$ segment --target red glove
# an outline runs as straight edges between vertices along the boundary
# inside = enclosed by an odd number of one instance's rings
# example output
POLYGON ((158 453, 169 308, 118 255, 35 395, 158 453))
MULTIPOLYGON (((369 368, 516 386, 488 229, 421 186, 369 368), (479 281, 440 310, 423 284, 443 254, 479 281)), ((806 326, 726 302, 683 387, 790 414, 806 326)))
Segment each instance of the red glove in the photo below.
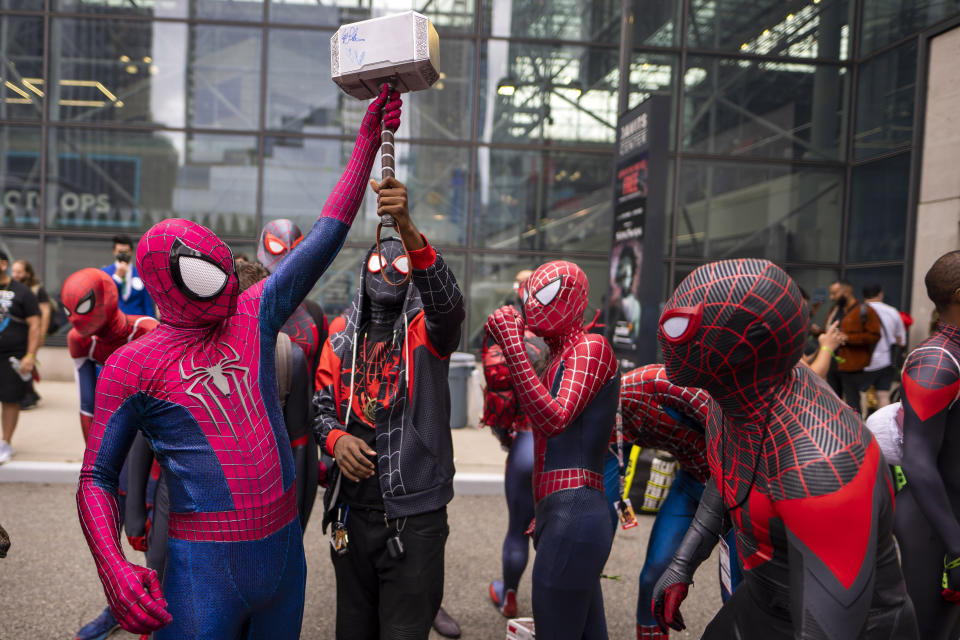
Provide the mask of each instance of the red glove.
POLYGON ((151 521, 148 517, 145 523, 145 533, 141 536, 127 536, 129 543, 134 549, 145 553, 148 549, 148 539, 151 526, 151 521))
POLYGON ((326 487, 328 483, 327 477, 328 471, 327 467, 321 459, 318 463, 318 486, 326 487))
POLYGON ((504 306, 492 313, 488 318, 485 326, 488 334, 501 348, 505 353, 512 348, 523 350, 524 322, 518 310, 511 306, 504 306))
POLYGON ((948 601, 955 604, 960 604, 960 557, 950 559, 947 555, 944 559, 944 571, 942 575, 942 589, 941 593, 943 598, 948 601))
POLYGON ((367 114, 364 119, 364 124, 379 135, 380 127, 394 131, 399 127, 400 121, 402 101, 399 92, 395 90, 390 90, 389 85, 384 84, 378 97, 373 100, 368 107, 367 114))
POLYGON ((119 572, 107 574, 103 578, 110 607, 117 620, 124 629, 135 634, 150 633, 168 625, 172 619, 167 610, 167 603, 162 594, 158 577, 156 571, 132 564, 127 563, 119 567, 119 572))
POLYGON ((668 632, 668 627, 678 631, 686 629, 680 609, 681 604, 688 594, 688 584, 680 580, 678 575, 668 569, 658 581, 655 587, 651 605, 652 612, 658 624, 663 632, 668 632))

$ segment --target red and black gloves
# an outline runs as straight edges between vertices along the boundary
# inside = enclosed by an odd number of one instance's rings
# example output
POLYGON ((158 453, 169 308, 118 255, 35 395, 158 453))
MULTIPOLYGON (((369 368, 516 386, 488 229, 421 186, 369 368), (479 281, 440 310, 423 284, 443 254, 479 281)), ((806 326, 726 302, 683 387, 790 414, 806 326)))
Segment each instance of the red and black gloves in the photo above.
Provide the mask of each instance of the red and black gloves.
POLYGON ((655 585, 651 606, 654 617, 663 632, 668 632, 668 627, 678 631, 685 629, 685 624, 680 609, 681 604, 688 594, 688 587, 691 581, 671 564, 655 585))

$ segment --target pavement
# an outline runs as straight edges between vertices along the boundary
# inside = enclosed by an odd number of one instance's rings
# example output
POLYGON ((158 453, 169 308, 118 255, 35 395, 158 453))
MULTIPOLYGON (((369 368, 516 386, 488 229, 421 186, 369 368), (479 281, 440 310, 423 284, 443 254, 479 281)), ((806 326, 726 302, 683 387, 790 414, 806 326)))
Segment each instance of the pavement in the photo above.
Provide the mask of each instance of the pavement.
MULTIPOLYGON (((13 545, 7 558, 0 561, 0 640, 72 638, 75 631, 101 610, 106 602, 76 516, 75 485, 84 450, 75 384, 47 380, 37 387, 42 399, 39 407, 22 413, 12 443, 16 456, 0 470, 0 521, 11 535, 13 545)), ((463 626, 463 638, 504 639, 505 621, 488 602, 487 585, 499 576, 502 539, 507 527, 507 514, 502 495, 505 454, 487 431, 470 426, 452 431, 456 463, 455 498, 449 507, 450 536, 446 553, 445 607, 463 626)), ((617 533, 603 580, 606 613, 610 638, 633 638, 637 583, 653 518, 642 515, 639 527, 617 533)), ((302 638, 334 638, 335 588, 328 543, 316 520, 305 532, 308 579, 302 638)), ((689 629, 671 638, 698 638, 720 605, 716 558, 703 564, 683 611, 689 629)), ((520 615, 531 616, 530 575, 534 554, 533 550, 519 590, 520 615)), ((127 556, 136 562, 143 560, 140 554, 127 547, 127 556)), ((125 640, 137 637, 119 631, 111 637, 125 640)))

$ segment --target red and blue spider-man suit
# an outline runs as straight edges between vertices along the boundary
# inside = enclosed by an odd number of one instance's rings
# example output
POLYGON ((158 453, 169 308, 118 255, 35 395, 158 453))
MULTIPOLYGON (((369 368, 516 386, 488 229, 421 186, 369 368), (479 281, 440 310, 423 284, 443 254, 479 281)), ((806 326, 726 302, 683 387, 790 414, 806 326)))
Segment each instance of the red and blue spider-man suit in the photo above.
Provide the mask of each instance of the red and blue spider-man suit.
POLYGON ((534 433, 535 462, 533 479, 536 521, 534 540, 537 552, 533 570, 533 609, 539 636, 552 639, 607 637, 599 577, 612 545, 613 529, 603 483, 604 467, 610 435, 615 425, 620 381, 617 364, 611 346, 601 335, 584 333, 583 316, 588 296, 588 283, 584 273, 577 265, 562 260, 541 265, 529 278, 524 289, 524 317, 509 305, 493 312, 485 327, 504 352, 517 395, 534 433), (525 326, 546 340, 551 354, 543 378, 538 377, 527 356, 523 338, 525 326))
POLYGON ((680 284, 661 314, 659 332, 668 378, 675 384, 706 389, 723 410, 710 413, 706 424, 707 456, 713 479, 705 489, 693 523, 655 589, 654 608, 663 625, 684 628, 679 610, 696 566, 708 556, 717 539, 724 511, 729 511, 737 533, 737 544, 745 573, 743 582, 705 630, 703 638, 794 638, 825 640, 917 638, 916 620, 904 584, 892 535, 893 508, 891 480, 875 439, 859 419, 816 374, 798 363, 807 333, 810 314, 797 286, 783 270, 766 260, 734 260, 710 263, 697 269, 680 284))
MULTIPOLYGON (((325 315, 319 304, 308 299, 298 306, 281 329, 302 349, 307 359, 311 388, 318 364, 321 351, 328 334, 328 326, 325 315)), ((272 275, 281 263, 304 238, 302 231, 294 222, 288 219, 277 219, 266 224, 261 233, 257 251, 257 259, 272 275)))
MULTIPOLYGON (((656 582, 672 560, 674 553, 692 522, 710 472, 707 462, 704 425, 710 412, 719 410, 706 391, 673 385, 668 379, 663 365, 651 364, 636 369, 624 375, 621 382, 621 409, 624 441, 644 447, 668 451, 676 457, 680 467, 665 500, 659 509, 649 537, 644 565, 640 575, 637 605, 637 640, 660 640, 668 637, 668 632, 661 631, 651 611, 650 604, 656 582)), ((721 563, 721 590, 725 601, 742 578, 731 531, 726 537, 730 553, 721 563), (725 573, 729 571, 729 585, 725 580, 725 573)))
POLYGON ((97 367, 103 365, 111 354, 122 346, 144 335, 157 326, 158 322, 153 317, 129 315, 119 312, 117 288, 111 277, 99 269, 87 268, 74 273, 65 280, 61 290, 61 298, 65 313, 74 327, 68 332, 68 348, 75 365, 75 373, 80 399, 80 421, 85 443, 93 420, 97 367))
MULTIPOLYGON (((192 638, 297 638, 301 627, 306 568, 296 507, 293 461, 277 393, 274 347, 281 327, 337 254, 360 205, 379 144, 382 108, 388 97, 385 91, 369 106, 348 166, 309 235, 272 275, 240 294, 231 251, 213 232, 187 220, 166 220, 149 229, 138 245, 137 266, 161 312, 161 325, 146 337, 115 352, 103 370, 98 387, 94 421, 81 473, 78 495, 79 517, 111 607, 123 627, 134 633, 156 632, 156 640, 192 638), (119 545, 116 488, 118 471, 138 429, 143 432, 162 467, 169 491, 168 553, 162 593, 154 572, 127 562, 119 545)), ((395 128, 399 121, 399 95, 392 95, 383 126, 395 128)))

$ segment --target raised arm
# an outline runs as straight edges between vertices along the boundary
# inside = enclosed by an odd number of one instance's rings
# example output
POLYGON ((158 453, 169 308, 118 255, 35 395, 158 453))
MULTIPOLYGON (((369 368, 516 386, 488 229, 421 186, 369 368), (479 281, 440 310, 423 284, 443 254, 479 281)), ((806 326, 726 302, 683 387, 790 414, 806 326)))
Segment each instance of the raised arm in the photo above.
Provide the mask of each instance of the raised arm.
POLYGON ((312 229, 265 282, 261 296, 260 319, 269 335, 275 335, 312 288, 338 253, 359 209, 380 143, 381 125, 394 130, 399 126, 401 100, 397 92, 389 95, 385 89, 369 106, 347 166, 312 229))
MULTIPOLYGON (((165 626, 170 622, 156 572, 130 563, 125 557, 119 539, 120 514, 118 503, 118 481, 120 470, 136 434, 139 421, 138 398, 122 380, 131 374, 122 369, 112 358, 104 369, 97 394, 95 415, 80 475, 77 496, 80 523, 94 559, 110 606, 121 626, 133 633, 149 633, 165 626)), ((123 369, 127 369, 130 363, 124 360, 123 369)))

